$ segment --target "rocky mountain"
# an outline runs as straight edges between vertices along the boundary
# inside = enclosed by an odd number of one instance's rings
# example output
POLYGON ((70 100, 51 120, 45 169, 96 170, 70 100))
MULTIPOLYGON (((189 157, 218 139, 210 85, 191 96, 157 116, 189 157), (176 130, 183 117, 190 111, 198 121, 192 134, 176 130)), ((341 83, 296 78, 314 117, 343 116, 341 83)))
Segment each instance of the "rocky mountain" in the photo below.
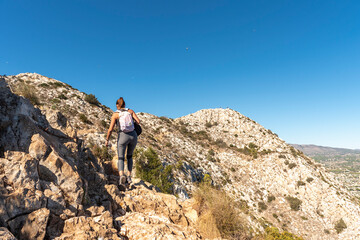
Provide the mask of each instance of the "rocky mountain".
MULTIPOLYGON (((139 137, 136 158, 137 163, 144 162, 144 151, 150 147, 157 153, 164 168, 168 169, 172 195, 159 193, 157 187, 138 179, 131 190, 123 192, 116 185, 116 156, 110 160, 115 151, 116 139, 112 138, 112 150, 104 155, 100 146, 104 145, 106 131, 112 112, 109 108, 99 103, 94 96, 83 93, 62 82, 36 74, 27 73, 14 76, 3 76, 0 81, 0 120, 0 176, 1 182, 0 213, 1 234, 12 234, 19 239, 29 237, 40 239, 92 239, 100 237, 110 239, 146 239, 150 238, 165 239, 197 239, 207 237, 198 225, 204 214, 194 201, 193 194, 199 182, 210 182, 215 188, 220 189, 236 203, 235 208, 247 227, 247 238, 257 238, 269 225, 284 231, 289 231, 305 239, 360 239, 360 208, 358 200, 318 163, 282 140, 278 136, 252 120, 231 109, 207 109, 176 119, 155 116, 148 113, 138 113, 144 131, 139 137)), ((212 237, 221 237, 217 229, 212 237)))

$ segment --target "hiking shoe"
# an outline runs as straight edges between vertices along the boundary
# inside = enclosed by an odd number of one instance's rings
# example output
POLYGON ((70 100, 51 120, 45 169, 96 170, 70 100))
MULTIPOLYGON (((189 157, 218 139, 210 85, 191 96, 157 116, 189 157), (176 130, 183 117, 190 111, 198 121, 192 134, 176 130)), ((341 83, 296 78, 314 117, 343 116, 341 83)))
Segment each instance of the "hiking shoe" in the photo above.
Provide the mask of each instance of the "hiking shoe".
POLYGON ((131 176, 127 176, 127 183, 129 184, 133 183, 132 182, 131 176))
POLYGON ((127 179, 125 175, 121 175, 123 176, 120 176, 119 183, 119 185, 124 185, 125 184, 127 179))

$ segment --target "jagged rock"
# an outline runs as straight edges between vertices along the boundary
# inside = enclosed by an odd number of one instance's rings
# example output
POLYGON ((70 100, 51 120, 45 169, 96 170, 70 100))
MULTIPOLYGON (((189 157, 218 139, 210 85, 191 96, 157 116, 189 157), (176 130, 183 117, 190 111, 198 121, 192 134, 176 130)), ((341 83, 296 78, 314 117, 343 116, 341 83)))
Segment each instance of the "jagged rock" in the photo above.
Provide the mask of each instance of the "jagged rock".
POLYGON ((195 229, 191 227, 186 227, 181 225, 177 225, 170 222, 168 218, 160 217, 156 215, 150 215, 142 213, 137 212, 133 212, 125 215, 126 216, 119 217, 115 220, 121 221, 122 225, 121 230, 121 235, 128 237, 130 239, 135 239, 139 240, 144 239, 161 239, 165 240, 178 239, 201 239, 200 233, 197 233, 195 229))
POLYGON ((113 219, 111 213, 107 211, 96 217, 88 217, 84 216, 71 218, 65 221, 64 229, 63 230, 63 234, 55 239, 57 240, 74 239, 100 239, 98 238, 107 239, 122 239, 117 233, 118 231, 114 228, 113 223, 113 219))
POLYGON ((17 240, 15 236, 6 228, 2 227, 0 227, 0 239, 13 240, 17 240))
POLYGON ((3 176, 7 178, 7 179, 15 189, 19 188, 23 188, 34 189, 40 190, 40 184, 38 172, 38 160, 34 159, 29 155, 22 152, 13 152, 7 151, 4 158, 0 158, 0 163, 1 167, 4 171, 3 176))
MULTIPOLYGON (((46 159, 40 161, 41 168, 39 169, 46 170, 46 173, 46 174, 51 175, 51 179, 54 183, 58 185, 61 190, 66 193, 65 200, 71 205, 76 208, 82 201, 82 199, 84 192, 82 186, 83 186, 82 181, 78 173, 70 163, 60 156, 53 151, 52 151, 46 159)), ((43 174, 45 171, 42 171, 43 174)))
POLYGON ((42 192, 38 190, 28 189, 24 188, 22 189, 18 189, 10 194, 6 196, 2 196, 0 200, 0 218, 1 222, 5 223, 12 219, 23 215, 44 207, 46 206, 46 199, 42 192))
POLYGON ((31 213, 25 218, 25 222, 20 232, 20 239, 35 239, 40 240, 44 239, 46 231, 46 228, 50 212, 47 208, 42 208, 31 213))

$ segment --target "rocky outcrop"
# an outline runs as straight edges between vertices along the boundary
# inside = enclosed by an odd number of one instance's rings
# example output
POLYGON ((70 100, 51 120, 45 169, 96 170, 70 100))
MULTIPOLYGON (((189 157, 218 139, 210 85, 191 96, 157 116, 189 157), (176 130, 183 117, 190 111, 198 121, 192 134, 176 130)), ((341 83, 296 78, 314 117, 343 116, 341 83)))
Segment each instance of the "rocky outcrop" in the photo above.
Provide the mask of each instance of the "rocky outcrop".
MULTIPOLYGON (((162 203, 162 198, 167 199, 167 195, 162 196, 150 189, 156 189, 149 184, 142 182, 134 185, 133 189, 124 194, 113 182, 118 182, 118 176, 106 175, 101 163, 83 143, 71 126, 67 118, 60 113, 56 114, 44 115, 27 100, 12 93, 5 81, 0 79, 0 101, 1 107, 0 114, 1 124, 0 148, 1 152, 0 163, 0 227, 0 234, 9 239, 130 239, 135 236, 138 229, 133 226, 137 222, 130 222, 121 217, 133 214, 141 214, 146 217, 156 218, 159 213, 169 218, 161 227, 166 229, 152 229, 152 236, 158 238, 169 235, 173 232, 194 238, 199 238, 198 234, 194 228, 190 227, 180 206, 174 199, 166 205, 162 204, 154 214, 147 213, 144 208, 153 206, 148 201, 157 198, 158 203, 162 203), (138 194, 143 194, 146 198, 137 197, 138 194)), ((147 239, 145 234, 142 239, 147 239)))

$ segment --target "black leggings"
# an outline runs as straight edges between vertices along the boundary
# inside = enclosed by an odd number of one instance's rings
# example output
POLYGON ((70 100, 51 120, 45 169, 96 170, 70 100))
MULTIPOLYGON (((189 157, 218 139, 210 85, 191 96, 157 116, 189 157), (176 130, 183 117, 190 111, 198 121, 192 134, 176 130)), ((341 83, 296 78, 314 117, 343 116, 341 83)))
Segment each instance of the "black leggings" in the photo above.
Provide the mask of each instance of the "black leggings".
POLYGON ((125 151, 127 147, 127 152, 126 156, 128 167, 128 171, 132 171, 133 163, 132 155, 137 143, 137 135, 135 131, 134 131, 126 133, 124 132, 119 132, 118 137, 117 147, 118 155, 118 170, 120 171, 124 171, 124 167, 125 151))

